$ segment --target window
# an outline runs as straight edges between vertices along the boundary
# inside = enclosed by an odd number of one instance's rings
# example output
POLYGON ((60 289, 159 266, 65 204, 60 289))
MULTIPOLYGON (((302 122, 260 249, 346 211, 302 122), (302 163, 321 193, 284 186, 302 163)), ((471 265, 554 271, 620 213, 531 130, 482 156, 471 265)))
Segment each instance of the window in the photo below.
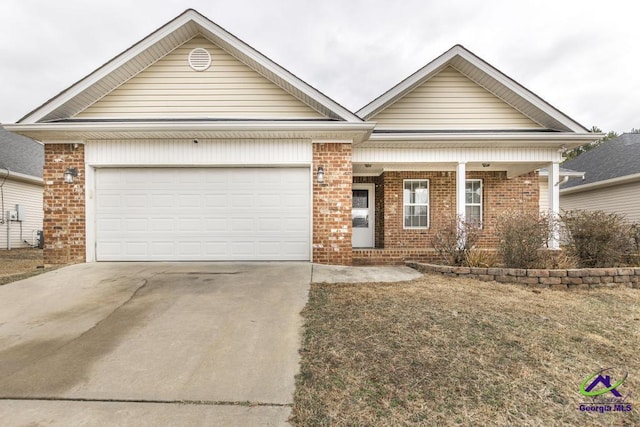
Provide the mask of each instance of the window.
POLYGON ((404 180, 403 202, 404 212, 404 228, 429 228, 429 180, 404 180))
POLYGON ((482 227, 482 179, 470 179, 466 180, 465 209, 466 221, 480 228, 482 227))

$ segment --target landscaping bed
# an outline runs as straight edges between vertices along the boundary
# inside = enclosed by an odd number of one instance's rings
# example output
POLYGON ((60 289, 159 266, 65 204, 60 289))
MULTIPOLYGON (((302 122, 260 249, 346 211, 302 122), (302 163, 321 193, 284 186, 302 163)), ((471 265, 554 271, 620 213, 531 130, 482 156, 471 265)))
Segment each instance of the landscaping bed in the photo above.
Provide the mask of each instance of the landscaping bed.
POLYGON ((303 312, 305 323, 300 374, 297 379, 292 421, 298 425, 639 425, 640 419, 635 394, 640 393, 640 292, 625 287, 561 293, 469 279, 426 275, 415 281, 399 283, 341 284, 312 284, 308 305, 303 312), (591 374, 608 366, 630 374, 618 391, 634 393, 629 401, 635 406, 631 412, 580 412, 580 404, 590 400, 579 393, 580 384, 591 374))

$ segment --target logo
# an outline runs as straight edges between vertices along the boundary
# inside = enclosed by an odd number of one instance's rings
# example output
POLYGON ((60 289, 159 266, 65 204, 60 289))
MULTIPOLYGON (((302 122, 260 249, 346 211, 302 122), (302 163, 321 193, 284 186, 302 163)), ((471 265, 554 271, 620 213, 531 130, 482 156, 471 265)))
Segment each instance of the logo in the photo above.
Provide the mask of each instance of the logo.
POLYGON ((624 383, 628 376, 628 371, 622 379, 613 385, 611 385, 611 378, 609 375, 603 376, 601 374, 606 371, 613 369, 611 368, 606 368, 593 374, 583 381, 580 387, 580 393, 585 396, 600 396, 610 391, 614 396, 621 398, 622 394, 616 390, 617 388, 624 383), (599 384, 603 384, 606 388, 602 389, 592 390, 599 384), (598 377, 585 388, 585 385, 596 376, 598 377))
POLYGON ((624 383, 628 376, 627 371, 622 378, 615 382, 610 374, 604 374, 605 372, 613 370, 613 368, 605 368, 588 376, 580 385, 580 394, 585 397, 592 398, 591 402, 580 403, 579 410, 585 412, 628 412, 632 410, 632 405, 626 402, 631 395, 631 391, 624 396, 618 389, 624 383))

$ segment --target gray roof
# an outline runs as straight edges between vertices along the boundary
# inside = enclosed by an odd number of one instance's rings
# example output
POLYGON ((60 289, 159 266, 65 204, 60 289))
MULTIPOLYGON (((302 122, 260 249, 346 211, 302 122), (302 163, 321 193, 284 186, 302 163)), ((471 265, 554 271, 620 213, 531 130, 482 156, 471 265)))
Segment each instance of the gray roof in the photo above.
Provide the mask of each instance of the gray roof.
MULTIPOLYGON (((0 169, 7 169, 11 171, 40 178, 43 178, 44 149, 43 145, 27 137, 10 132, 6 130, 0 124, 0 169)), ((0 170, 0 177, 3 178, 6 172, 0 170)))
POLYGON ((640 133, 625 133, 614 139, 604 142, 599 146, 588 151, 569 161, 563 163, 563 167, 585 172, 584 180, 570 180, 561 188, 569 188, 634 174, 640 173, 640 133))

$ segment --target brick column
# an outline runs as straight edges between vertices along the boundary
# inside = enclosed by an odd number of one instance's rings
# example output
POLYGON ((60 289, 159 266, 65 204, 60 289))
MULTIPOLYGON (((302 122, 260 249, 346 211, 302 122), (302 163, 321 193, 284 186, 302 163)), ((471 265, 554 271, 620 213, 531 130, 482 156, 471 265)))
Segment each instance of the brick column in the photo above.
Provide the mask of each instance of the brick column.
POLYGON ((352 145, 348 143, 313 143, 313 262, 323 264, 352 265, 352 224, 351 219, 352 197, 352 145), (324 168, 324 184, 317 183, 317 172, 319 166, 324 168))
POLYGON ((86 254, 85 203, 85 180, 84 145, 80 144, 75 149, 72 144, 45 144, 45 159, 43 176, 44 182, 43 208, 44 212, 44 264, 68 264, 85 262, 86 254), (74 183, 70 184, 64 182, 63 174, 67 168, 77 168, 78 174, 74 183))

